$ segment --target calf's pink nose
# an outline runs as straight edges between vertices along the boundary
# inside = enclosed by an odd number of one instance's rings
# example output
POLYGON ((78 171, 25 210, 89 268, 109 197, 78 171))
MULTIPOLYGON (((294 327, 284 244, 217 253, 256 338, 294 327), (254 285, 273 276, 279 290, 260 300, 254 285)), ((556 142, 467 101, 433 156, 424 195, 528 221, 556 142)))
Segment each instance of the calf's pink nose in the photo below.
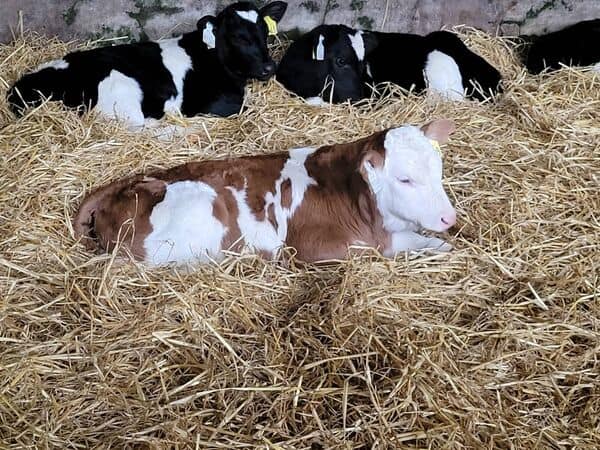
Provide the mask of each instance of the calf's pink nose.
POLYGON ((456 221, 456 213, 454 210, 453 212, 447 213, 443 215, 442 214, 441 221, 443 224, 445 229, 451 228, 451 227, 455 225, 456 221))

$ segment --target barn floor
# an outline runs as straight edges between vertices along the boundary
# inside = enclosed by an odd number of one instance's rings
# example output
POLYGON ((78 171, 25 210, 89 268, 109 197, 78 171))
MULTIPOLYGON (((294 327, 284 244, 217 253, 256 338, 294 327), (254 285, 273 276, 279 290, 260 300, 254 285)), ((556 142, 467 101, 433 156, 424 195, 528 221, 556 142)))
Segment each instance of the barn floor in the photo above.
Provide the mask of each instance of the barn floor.
POLYGON ((131 134, 118 125, 46 104, 15 123, 5 104, 5 90, 22 71, 77 46, 28 35, 0 49, 0 448, 263 448, 267 449, 440 448, 600 448, 600 75, 584 70, 564 70, 554 75, 525 76, 512 53, 513 43, 464 29, 463 37, 504 72, 508 92, 495 104, 435 104, 422 97, 397 97, 359 106, 311 107, 286 94, 275 82, 253 85, 246 112, 231 120, 169 118, 169 122, 193 126, 195 131, 185 138, 162 142, 147 134, 131 134), (448 237, 456 248, 451 254, 413 255, 389 261, 373 253, 338 264, 301 268, 292 260, 275 264, 248 257, 231 257, 219 267, 206 267, 189 273, 152 269, 89 253, 74 241, 69 220, 87 190, 117 177, 195 159, 280 151, 290 147, 352 140, 394 124, 421 123, 436 117, 454 118, 459 128, 444 149, 446 185, 459 214, 459 224, 448 237))

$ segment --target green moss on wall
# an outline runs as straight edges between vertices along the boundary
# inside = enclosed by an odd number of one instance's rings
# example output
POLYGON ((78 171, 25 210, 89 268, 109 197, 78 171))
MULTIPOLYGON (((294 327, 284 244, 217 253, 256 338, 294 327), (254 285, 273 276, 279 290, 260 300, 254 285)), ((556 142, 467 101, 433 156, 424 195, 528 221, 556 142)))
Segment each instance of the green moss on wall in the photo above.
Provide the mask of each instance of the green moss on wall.
POLYGON ((316 1, 308 0, 310 1, 304 1, 300 3, 300 6, 306 9, 311 13, 315 13, 319 11, 321 9, 320 8, 316 1))
POLYGON ((155 16, 160 14, 169 16, 183 11, 182 7, 168 6, 163 4, 163 0, 136 0, 134 4, 138 10, 136 11, 127 11, 128 16, 136 21, 140 29, 140 41, 148 40, 148 36, 145 31, 145 26, 148 20, 155 16))
POLYGON ((76 18, 78 13, 78 9, 80 4, 85 1, 90 1, 88 0, 73 0, 73 1, 70 7, 65 10, 62 15, 63 19, 65 22, 67 26, 69 26, 73 24, 76 18))
POLYGON ((370 17, 366 16, 361 16, 357 18, 358 25, 359 23, 360 28, 368 30, 372 30, 374 26, 374 19, 370 17))
MULTIPOLYGON (((131 43, 137 41, 136 34, 131 28, 126 26, 122 26, 115 30, 111 27, 104 24, 99 32, 91 33, 87 36, 89 40, 95 40, 115 38, 122 38, 117 43, 131 43)), ((112 41, 111 43, 107 43, 106 45, 112 45, 112 41)))
POLYGON ((366 1, 367 0, 351 0, 350 5, 350 9, 353 11, 361 11, 363 8, 366 1))

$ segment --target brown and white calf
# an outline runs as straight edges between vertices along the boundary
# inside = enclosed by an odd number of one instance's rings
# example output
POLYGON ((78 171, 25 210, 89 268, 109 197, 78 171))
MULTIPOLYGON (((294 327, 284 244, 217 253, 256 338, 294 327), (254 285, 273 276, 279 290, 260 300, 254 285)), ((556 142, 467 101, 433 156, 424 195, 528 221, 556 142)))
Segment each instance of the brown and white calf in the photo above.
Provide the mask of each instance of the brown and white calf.
POLYGON ((227 250, 237 251, 248 249, 268 257, 275 257, 281 248, 287 246, 295 248, 299 259, 309 262, 345 258, 351 246, 367 246, 379 249, 385 256, 393 256, 399 252, 426 248, 449 250, 450 246, 440 239, 416 234, 420 227, 441 233, 455 224, 456 214, 442 186, 442 161, 435 142, 444 143, 455 127, 449 120, 437 120, 421 127, 407 125, 382 131, 354 142, 313 148, 297 148, 284 153, 191 163, 146 175, 138 175, 111 183, 92 192, 83 202, 74 220, 75 235, 83 237, 87 247, 110 251, 120 241, 136 258, 154 265, 219 261, 227 250))

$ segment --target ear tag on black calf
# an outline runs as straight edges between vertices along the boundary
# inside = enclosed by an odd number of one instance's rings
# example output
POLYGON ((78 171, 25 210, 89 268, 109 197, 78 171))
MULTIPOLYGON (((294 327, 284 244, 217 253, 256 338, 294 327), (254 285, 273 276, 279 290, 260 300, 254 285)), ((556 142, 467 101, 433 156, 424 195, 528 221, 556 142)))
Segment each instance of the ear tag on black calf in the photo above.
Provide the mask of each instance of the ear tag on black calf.
POLYGON ((313 60, 322 61, 324 60, 324 55, 325 51, 324 44, 324 37, 323 35, 319 35, 318 43, 316 47, 314 49, 313 47, 312 56, 313 60))
POLYGON ((209 50, 215 48, 215 40, 214 29, 213 25, 209 22, 207 22, 204 29, 202 34, 203 40, 209 50))
POLYGON ((268 35, 272 36, 277 35, 278 32, 277 27, 277 22, 269 16, 264 16, 264 20, 267 26, 268 30, 268 35))

